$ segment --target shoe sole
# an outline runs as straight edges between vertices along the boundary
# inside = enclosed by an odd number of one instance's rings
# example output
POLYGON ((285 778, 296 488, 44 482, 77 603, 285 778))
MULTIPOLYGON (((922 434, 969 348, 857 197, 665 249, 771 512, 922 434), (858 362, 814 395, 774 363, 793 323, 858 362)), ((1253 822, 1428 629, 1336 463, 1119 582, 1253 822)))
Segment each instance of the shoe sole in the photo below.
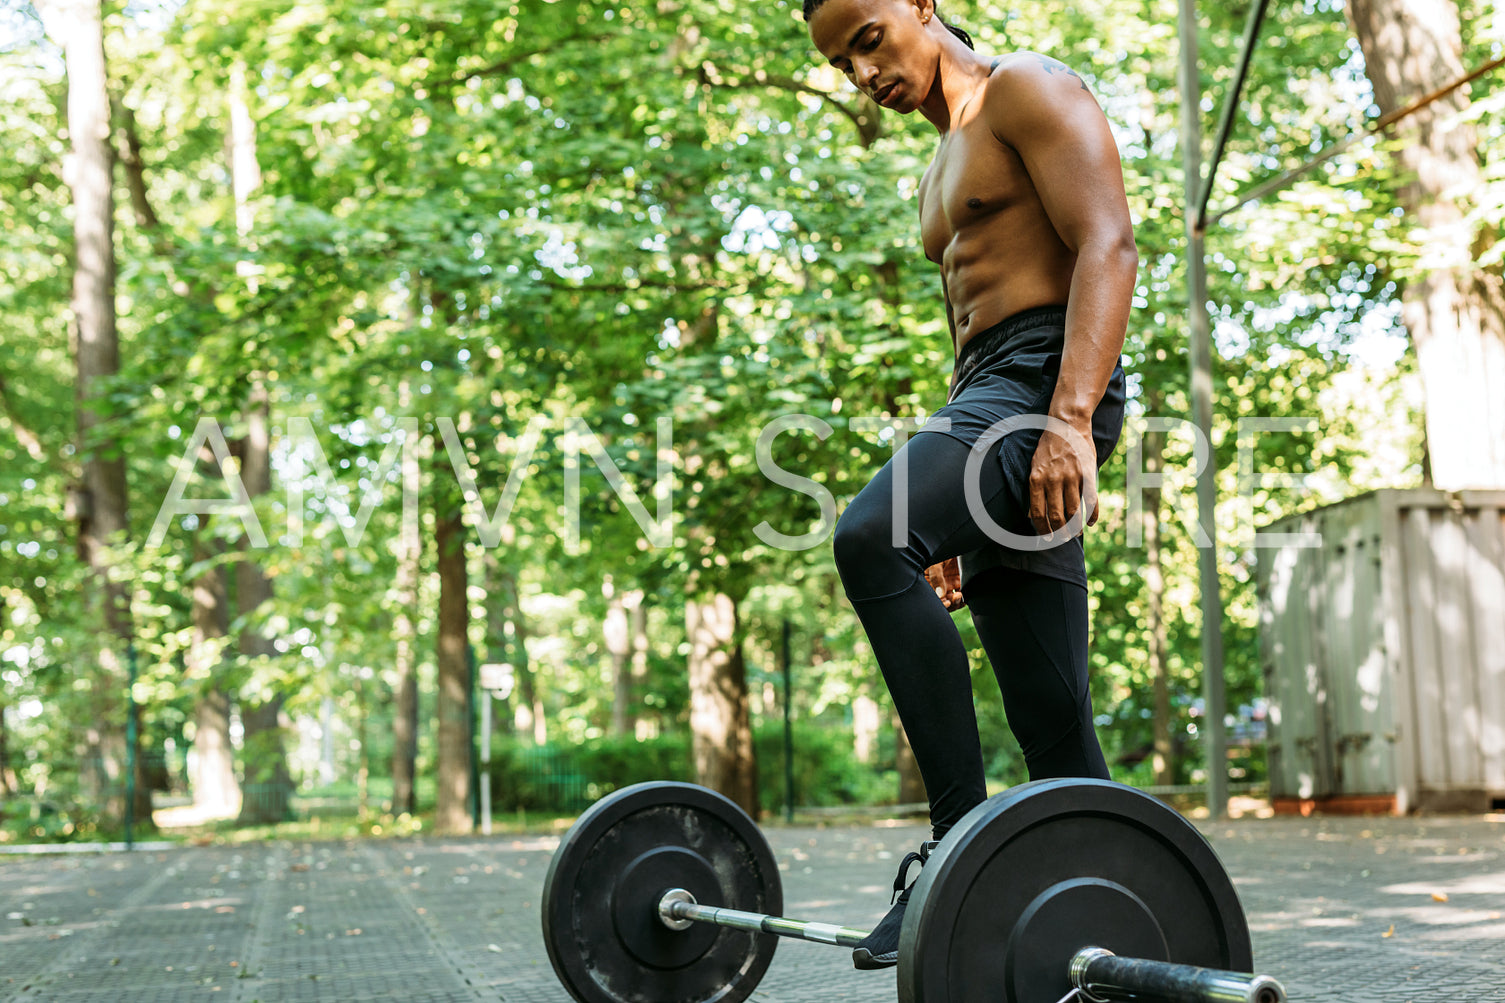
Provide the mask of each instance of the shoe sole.
POLYGON ((897 966, 897 952, 890 952, 879 955, 872 954, 864 948, 858 948, 853 950, 853 963, 855 968, 859 970, 880 970, 897 966))

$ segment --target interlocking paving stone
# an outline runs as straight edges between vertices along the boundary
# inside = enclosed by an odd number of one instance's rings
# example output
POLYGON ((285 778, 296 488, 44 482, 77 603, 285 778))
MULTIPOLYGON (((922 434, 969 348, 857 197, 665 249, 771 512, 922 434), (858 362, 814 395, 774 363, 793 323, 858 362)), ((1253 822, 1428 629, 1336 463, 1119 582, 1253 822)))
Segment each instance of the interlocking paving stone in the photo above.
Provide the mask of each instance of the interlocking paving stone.
MULTIPOLYGON (((499 836, 193 848, 95 856, 0 858, 0 1001, 141 1003, 402 1000, 412 1003, 569 1003, 548 962, 537 915, 540 891, 556 836, 499 836)), ((1440 816, 1417 818, 1287 818, 1200 824, 1236 880, 1254 937, 1257 968, 1282 980, 1294 1003, 1505 1003, 1505 817, 1440 816)), ((871 928, 886 911, 897 862, 926 835, 921 826, 903 825, 768 829, 783 877, 786 913, 795 918, 871 928)), ((856 973, 844 950, 785 940, 753 999, 773 1003, 894 1000, 895 972, 856 973)))

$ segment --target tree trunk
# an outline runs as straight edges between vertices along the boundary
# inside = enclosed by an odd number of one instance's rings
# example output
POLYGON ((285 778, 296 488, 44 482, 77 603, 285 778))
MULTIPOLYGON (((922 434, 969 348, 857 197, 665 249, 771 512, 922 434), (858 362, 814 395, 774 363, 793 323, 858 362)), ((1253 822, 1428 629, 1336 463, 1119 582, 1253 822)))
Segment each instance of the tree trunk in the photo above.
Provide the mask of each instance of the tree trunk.
MULTIPOLYGON (((269 691, 264 702, 243 706, 245 782, 239 824, 275 823, 290 818, 293 784, 286 757, 282 692, 269 691)), ((252 228, 250 199, 261 183, 254 124, 248 105, 249 94, 243 66, 237 63, 231 70, 231 83, 226 95, 229 116, 228 155, 237 236, 244 247, 250 243, 252 228)), ((271 491, 270 456, 270 398, 261 374, 252 373, 245 413, 247 432, 241 451, 242 479, 249 495, 254 499, 271 491)), ((258 563, 246 555, 237 565, 237 608, 244 617, 272 598, 272 586, 258 563)), ((277 654, 272 640, 250 625, 240 633, 240 650, 243 655, 273 657, 277 654)), ((237 274, 254 283, 248 259, 237 262, 237 274)), ((242 550, 249 551, 249 540, 241 539, 242 550)))
POLYGON ((633 697, 631 671, 631 638, 628 612, 622 595, 609 580, 606 585, 608 605, 603 626, 603 635, 610 662, 610 672, 613 688, 610 735, 623 737, 631 732, 630 716, 633 697))
MULTIPOLYGON (((127 674, 125 657, 132 631, 125 587, 111 580, 108 546, 124 539, 128 531, 127 486, 124 460, 102 424, 109 416, 109 405, 102 402, 98 384, 119 372, 119 351, 114 300, 116 267, 113 244, 113 154, 101 7, 97 0, 62 0, 43 9, 64 50, 68 86, 67 115, 72 151, 66 175, 73 200, 75 252, 71 307, 73 348, 76 364, 76 420, 82 481, 75 496, 79 557, 92 573, 89 604, 101 621, 91 678, 91 712, 82 732, 80 772, 84 795, 101 808, 108 825, 124 817, 126 746, 125 711, 127 674)), ((136 818, 150 825, 150 793, 138 774, 136 818)))
POLYGON ((517 699, 515 703, 515 727, 519 733, 530 735, 536 745, 545 745, 548 739, 542 688, 529 659, 526 642, 529 635, 528 623, 521 607, 520 591, 515 576, 503 572, 502 576, 509 602, 508 613, 512 626, 512 656, 517 682, 517 699))
MULTIPOLYGON (((149 201, 139 132, 133 110, 116 96, 111 96, 112 114, 118 125, 119 133, 118 159, 125 171, 126 186, 137 225, 143 229, 156 235, 160 230, 160 221, 149 201)), ((160 253, 165 253, 167 248, 159 242, 155 249, 160 253)))
MULTIPOLYGON (((404 520, 400 530, 394 586, 397 608, 393 628, 395 649, 394 666, 396 672, 392 762, 393 798, 391 809, 394 815, 416 814, 416 756, 420 716, 417 671, 418 588, 422 561, 422 538, 417 518, 404 520)), ((416 448, 404 448, 402 452, 402 478, 405 491, 416 491, 421 482, 421 471, 416 448)), ((400 399, 407 400, 405 386, 400 393, 400 399)))
MULTIPOLYGON (((648 616, 646 593, 638 591, 629 596, 629 609, 632 638, 631 669, 631 684, 634 692, 642 694, 647 683, 649 655, 648 616)), ((633 706, 628 714, 628 727, 640 741, 657 735, 657 726, 648 724, 640 713, 638 706, 633 706)))
POLYGON ((211 685, 200 694, 194 712, 195 732, 192 749, 196 760, 190 778, 194 806, 211 817, 228 818, 237 814, 242 796, 235 770, 233 745, 230 734, 231 704, 229 696, 216 685, 211 685))
POLYGON ((284 700, 281 694, 273 694, 270 699, 242 705, 244 776, 242 784, 242 805, 236 820, 236 825, 274 824, 291 818, 291 794, 294 786, 287 765, 284 741, 285 725, 281 712, 284 700))
POLYGON ((356 708, 356 739, 358 747, 357 784, 358 819, 364 823, 371 817, 369 791, 370 764, 368 722, 370 715, 366 700, 365 688, 357 678, 353 685, 356 708))
MULTIPOLYGON (((187 658, 188 673, 197 692, 189 780, 195 808, 215 817, 232 817, 240 806, 241 794, 235 770, 233 745, 230 732, 231 702, 225 688, 223 661, 224 642, 229 630, 228 597, 223 566, 213 565, 196 578, 191 586, 193 631, 187 658)), ((194 538, 194 562, 210 559, 220 548, 201 528, 194 538)))
MULTIPOLYGON (((0 700, 0 798, 10 797, 19 793, 18 779, 10 762, 9 746, 6 717, 9 705, 0 700)), ((0 802, 0 819, 4 819, 3 802, 0 802)))
POLYGON ((437 563, 439 581, 437 735, 436 829, 443 833, 465 833, 472 829, 469 800, 471 768, 471 742, 468 697, 470 682, 467 635, 468 611, 465 531, 460 504, 449 498, 448 492, 437 491, 435 508, 437 563))
MULTIPOLYGON (((241 825, 277 823, 290 818, 293 784, 287 761, 284 724, 281 713, 283 694, 267 689, 262 701, 248 701, 242 706, 244 778, 242 788, 242 806, 236 822, 241 825)), ((265 385, 254 377, 245 411, 247 431, 241 450, 241 476, 249 495, 254 498, 271 490, 270 464, 269 401, 265 385)), ((250 616, 273 597, 272 584, 248 553, 236 564, 236 599, 239 615, 250 616)), ((246 657, 275 658, 275 644, 251 623, 239 633, 239 652, 246 657)), ((240 542, 241 550, 249 552, 251 542, 243 537, 240 542)))
POLYGON ((336 779, 334 720, 334 699, 327 695, 321 699, 318 725, 319 737, 319 758, 316 769, 317 782, 320 786, 327 787, 333 784, 336 779))
MULTIPOLYGON (((229 114, 228 150, 236 231, 243 247, 248 246, 254 227, 254 210, 250 200, 260 187, 262 179, 258 161, 255 125, 249 109, 249 88, 244 64, 238 61, 230 69, 230 82, 226 96, 229 114)), ((244 258, 237 263, 237 273, 243 277, 250 275, 250 261, 244 258)))
POLYGON ((858 762, 871 765, 877 759, 877 745, 881 719, 879 704, 865 691, 855 697, 852 703, 854 739, 854 755, 858 762))
POLYGON ((911 746, 901 722, 896 713, 893 719, 896 736, 896 768, 899 780, 898 800, 900 804, 926 803, 928 799, 926 788, 911 746))
MULTIPOLYGON (((1482 269, 1473 262, 1497 238, 1469 217, 1471 201, 1483 186, 1477 130, 1461 118, 1469 106, 1468 88, 1462 88, 1408 117, 1398 128, 1407 139, 1396 155, 1405 182, 1399 200, 1422 231, 1428 257, 1424 274, 1407 280, 1402 291, 1403 316, 1416 350, 1425 397, 1427 450, 1433 484, 1442 490, 1505 488, 1505 297, 1499 268, 1482 269)), ((1454 0, 1348 0, 1347 11, 1365 58, 1366 70, 1382 114, 1393 111, 1464 76, 1458 8, 1454 0)))
POLYGON ((513 692, 500 700, 488 693, 486 699, 494 699, 499 705, 493 715, 492 734, 512 735, 515 727, 512 709, 517 698, 516 666, 512 658, 510 606, 507 590, 507 578, 494 550, 487 549, 483 557, 483 573, 485 592, 488 600, 486 607, 486 660, 493 663, 514 664, 513 692))
POLYGON ((756 818, 759 810, 756 763, 753 747, 746 677, 735 600, 724 594, 715 594, 702 599, 688 599, 686 605, 687 631, 690 644, 689 662, 690 708, 693 759, 698 782, 727 796, 756 818))
MULTIPOLYGON (((1163 542, 1160 523, 1162 492, 1155 477, 1156 487, 1145 487, 1143 517, 1145 554, 1144 577, 1147 607, 1145 631, 1148 664, 1152 681, 1153 699, 1153 739, 1152 766, 1156 785, 1169 785, 1175 782, 1175 763, 1171 729, 1171 712, 1167 631, 1164 615, 1165 582, 1162 561, 1163 542)), ((1145 473, 1153 475, 1161 473, 1164 467, 1165 432, 1151 431, 1145 434, 1143 446, 1145 473)), ((1156 415, 1163 401, 1163 395, 1151 392, 1147 400, 1147 414, 1156 415)))
MULTIPOLYGON (((395 689, 393 733, 394 739, 391 770, 393 781, 393 799, 391 810, 396 815, 416 813, 416 754, 420 716, 414 644, 410 636, 406 637, 399 633, 397 656, 398 677, 395 689)), ((412 630, 405 616, 399 619, 399 630, 412 630)))

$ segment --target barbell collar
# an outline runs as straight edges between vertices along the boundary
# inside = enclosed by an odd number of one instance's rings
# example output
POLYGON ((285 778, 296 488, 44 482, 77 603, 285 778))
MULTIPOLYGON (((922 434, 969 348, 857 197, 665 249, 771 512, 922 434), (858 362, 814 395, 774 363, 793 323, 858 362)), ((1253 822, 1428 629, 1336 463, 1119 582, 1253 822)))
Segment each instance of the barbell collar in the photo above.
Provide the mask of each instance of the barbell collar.
POLYGON ((1267 976, 1229 972, 1165 962, 1117 956, 1103 948, 1089 947, 1081 950, 1072 958, 1069 971, 1072 984, 1094 1003, 1114 1003, 1152 999, 1166 1003, 1286 1003, 1286 994, 1279 982, 1267 976))

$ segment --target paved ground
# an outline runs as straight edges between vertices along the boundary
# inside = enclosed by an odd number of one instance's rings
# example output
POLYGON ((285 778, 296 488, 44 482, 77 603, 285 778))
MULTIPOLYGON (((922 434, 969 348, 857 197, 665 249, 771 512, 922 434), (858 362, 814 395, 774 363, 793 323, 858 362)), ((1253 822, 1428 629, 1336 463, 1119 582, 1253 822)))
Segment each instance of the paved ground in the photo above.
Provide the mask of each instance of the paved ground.
MULTIPOLYGON (((188 848, 146 853, 0 859, 0 1000, 133 1003, 387 1000, 570 1003, 550 969, 539 930, 538 897, 554 839, 501 837, 331 843, 276 843, 246 848, 188 848)), ((1505 816, 1402 819, 1252 819, 1203 827, 1237 881, 1250 920, 1258 968, 1282 979, 1294 1003, 1505 1003, 1505 816)), ((774 829, 769 833, 784 873, 786 911, 793 917, 870 927, 885 911, 891 870, 923 833, 914 826, 774 829)), ((783 1003, 894 1000, 894 974, 854 972, 843 950, 786 940, 754 999, 783 1003)))

